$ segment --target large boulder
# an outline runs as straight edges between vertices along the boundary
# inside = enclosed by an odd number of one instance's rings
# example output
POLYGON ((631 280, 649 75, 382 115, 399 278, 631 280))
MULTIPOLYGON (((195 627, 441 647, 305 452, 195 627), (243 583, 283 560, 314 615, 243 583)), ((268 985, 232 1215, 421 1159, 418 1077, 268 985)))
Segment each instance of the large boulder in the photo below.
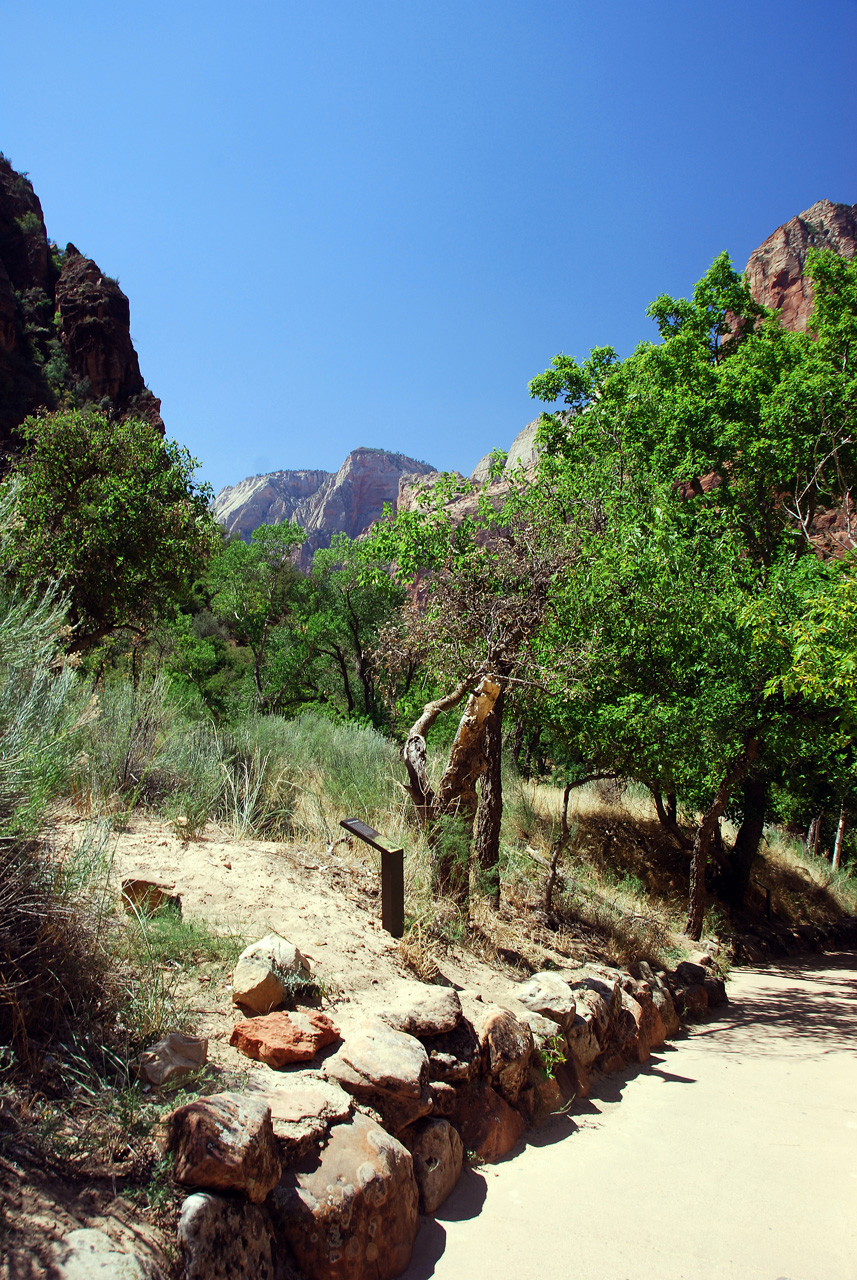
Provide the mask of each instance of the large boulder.
POLYGON ((263 1062, 278 1070, 289 1064, 309 1061, 323 1048, 339 1039, 339 1030, 325 1013, 315 1011, 299 1011, 291 1013, 276 1012, 240 1021, 234 1026, 229 1043, 249 1058, 263 1062))
POLYGON ((508 1010, 488 1004, 475 1029, 479 1035, 484 1069, 492 1084, 509 1104, 514 1105, 525 1082, 534 1047, 533 1035, 529 1027, 508 1010))
POLYGON ((463 1160, 463 1146, 461 1138, 456 1130, 446 1119, 430 1117, 419 1120, 402 1132, 401 1141, 410 1150, 413 1160, 414 1172, 419 1192, 419 1205, 421 1213, 434 1214, 452 1191, 460 1177, 463 1160))
POLYGON ((294 944, 272 932, 246 948, 239 957, 233 978, 233 1003, 250 1013, 267 1014, 287 1001, 297 981, 309 979, 311 975, 309 964, 294 944))
POLYGON ((429 1061, 429 1076, 432 1081, 454 1084, 465 1083, 475 1078, 479 1071, 481 1056, 480 1040, 470 1022, 463 1018, 452 1031, 431 1037, 425 1045, 429 1061))
POLYGON ((332 1125, 346 1121, 354 1110, 354 1099, 333 1081, 324 1079, 318 1073, 299 1071, 287 1074, 268 1083, 267 1079, 249 1081, 246 1091, 260 1101, 270 1106, 273 1130, 277 1140, 283 1168, 295 1163, 324 1141, 332 1125))
POLYGON ((276 1280, 274 1239, 269 1217, 265 1210, 242 1199, 206 1193, 195 1193, 184 1200, 178 1224, 178 1239, 183 1254, 184 1280, 237 1280, 251 1277, 255 1280, 276 1280))
POLYGON ((419 1037, 432 1037, 453 1031, 463 1016, 458 992, 453 988, 408 981, 404 981, 385 994, 384 1006, 377 1011, 377 1016, 396 1030, 419 1037))
POLYGON ((507 1103, 503 1097, 487 1083, 483 1081, 457 1092, 457 1106, 450 1119, 461 1136, 466 1151, 473 1154, 477 1159, 490 1163, 498 1161, 512 1149, 522 1136, 525 1125, 521 1113, 507 1103))
POLYGON ((356 1113, 351 1123, 333 1126, 327 1144, 318 1156, 288 1171, 268 1201, 276 1234, 288 1245, 307 1280, 392 1280, 408 1267, 418 1228, 418 1190, 414 1175, 412 1157, 401 1143, 363 1114, 356 1113))
POLYGON ((571 988, 559 975, 550 971, 544 971, 536 974, 526 981, 515 985, 510 992, 525 1008, 557 1023, 563 1031, 573 1022, 576 1010, 575 998, 571 988))
POLYGON ((152 1260, 122 1250, 102 1231, 92 1228, 73 1230, 54 1247, 55 1264, 51 1273, 56 1280, 164 1280, 164 1273, 152 1260))
POLYGON ((324 1070, 326 1077, 335 1080, 347 1091, 377 1112, 385 1125, 393 1134, 432 1110, 433 1102, 428 1088, 429 1076, 429 1060, 424 1046, 415 1037, 395 1030, 379 1019, 370 1017, 364 1020, 346 1039, 339 1051, 325 1061, 324 1070))
POLYGON ((175 1180, 180 1184, 210 1190, 234 1190, 243 1192, 252 1202, 261 1203, 280 1178, 281 1164, 272 1125, 270 1107, 262 1100, 235 1093, 222 1093, 200 1098, 173 1111, 164 1121, 167 1151, 173 1152, 173 1169, 175 1180))
POLYGON ((641 961, 638 966, 641 978, 649 984, 652 997, 663 1022, 666 1038, 670 1039, 678 1033, 681 1027, 681 1022, 669 987, 665 975, 661 972, 656 972, 647 962, 641 961))

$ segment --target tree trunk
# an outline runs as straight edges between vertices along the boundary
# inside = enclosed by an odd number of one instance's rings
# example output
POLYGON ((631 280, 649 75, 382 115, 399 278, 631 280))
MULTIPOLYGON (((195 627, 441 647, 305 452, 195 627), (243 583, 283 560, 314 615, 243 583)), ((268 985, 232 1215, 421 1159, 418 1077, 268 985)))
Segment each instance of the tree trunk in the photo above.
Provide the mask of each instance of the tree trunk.
POLYGON ((738 908, 743 907, 746 894, 750 882, 752 867, 762 839, 767 802, 767 787, 765 781, 757 775, 750 775, 745 779, 743 787, 742 821, 731 852, 726 877, 726 896, 731 905, 738 908))
POLYGON ((807 834, 807 852, 813 856, 817 855, 823 816, 823 809, 811 821, 809 830, 807 834))
POLYGON ((430 840, 438 849, 435 865, 435 884, 440 892, 454 892, 458 897, 467 892, 467 867, 461 868, 460 841, 451 836, 442 841, 436 823, 442 816, 453 815, 460 819, 462 833, 469 841, 478 804, 476 785, 486 766, 484 743, 486 723, 501 692, 501 685, 486 676, 469 696, 452 745, 448 762, 436 791, 431 787, 427 772, 425 735, 440 713, 457 704, 471 686, 472 680, 465 681, 447 696, 428 704, 408 735, 403 754, 409 777, 408 791, 415 805, 420 822, 428 831, 430 840))
POLYGON ((843 806, 840 813, 832 858, 832 870, 840 870, 842 846, 847 824, 846 816, 846 812, 843 806))
POLYGON ((502 724, 505 693, 502 687, 485 722, 484 750, 486 761, 486 768, 481 780, 474 846, 474 854, 491 902, 496 910, 500 904, 499 854, 502 811, 502 724))
POLYGON ((748 738, 743 752, 729 767, 720 784, 711 805, 705 813, 694 838, 691 860, 688 913, 685 929, 685 934, 695 941, 700 939, 706 902, 705 881, 705 868, 712 846, 716 827, 734 788, 744 776, 758 755, 759 744, 757 739, 748 738))
POLYGON ((567 783, 564 789, 561 816, 561 828, 560 835, 552 853, 549 873, 545 889, 545 910, 549 915, 552 910, 552 897, 557 875, 557 869, 559 858, 569 841, 568 810, 569 797, 573 784, 567 783))
MULTIPOLYGON (((461 822, 462 834, 468 841, 472 837, 473 821, 478 807, 477 782, 486 769, 485 740, 486 727, 497 700, 502 692, 501 685, 484 676, 476 690, 468 698, 450 752, 449 760, 437 790, 434 808, 434 818, 452 814, 461 822)), ((435 863, 435 879, 438 890, 462 899, 467 895, 469 869, 466 862, 462 867, 463 852, 458 832, 447 832, 446 837, 439 848, 435 863)))
POLYGON ((666 814, 669 821, 672 825, 677 825, 677 797, 675 791, 667 792, 667 797, 666 814))

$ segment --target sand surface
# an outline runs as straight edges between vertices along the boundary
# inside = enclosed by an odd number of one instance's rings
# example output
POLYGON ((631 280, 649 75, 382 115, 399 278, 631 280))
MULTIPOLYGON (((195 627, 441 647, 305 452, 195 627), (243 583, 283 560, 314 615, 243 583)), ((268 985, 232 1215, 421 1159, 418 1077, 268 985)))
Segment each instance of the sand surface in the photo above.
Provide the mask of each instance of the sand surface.
POLYGON ((857 1280, 857 957, 853 954, 761 970, 737 970, 729 986, 731 1002, 718 1019, 697 1027, 673 1049, 656 1054, 648 1067, 604 1079, 594 1096, 574 1114, 530 1135, 528 1146, 501 1165, 468 1172, 434 1220, 423 1224, 406 1280, 469 1280, 473 1277, 524 1280, 819 1280, 857 1280))

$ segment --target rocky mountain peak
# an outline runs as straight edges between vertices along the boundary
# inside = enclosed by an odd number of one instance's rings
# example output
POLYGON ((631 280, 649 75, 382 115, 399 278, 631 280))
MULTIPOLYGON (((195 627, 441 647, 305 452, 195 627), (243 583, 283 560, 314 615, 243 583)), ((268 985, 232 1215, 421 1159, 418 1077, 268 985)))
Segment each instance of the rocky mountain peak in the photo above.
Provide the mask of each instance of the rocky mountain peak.
POLYGON ((752 292, 757 301, 767 307, 779 310, 783 327, 794 330, 805 330, 813 305, 812 283, 804 274, 807 255, 810 248, 831 249, 840 256, 851 259, 857 251, 857 205, 836 203, 823 199, 779 227, 752 253, 745 269, 752 292))
POLYGON ((307 537, 300 554, 301 567, 308 568, 316 549, 329 546, 334 533, 342 532, 354 539, 382 515, 384 503, 396 504, 401 477, 429 476, 434 469, 429 465, 401 454, 360 446, 348 455, 337 472, 302 470, 282 470, 248 478, 219 492, 214 503, 215 515, 228 531, 249 540, 253 530, 263 524, 294 522, 306 531, 307 537))

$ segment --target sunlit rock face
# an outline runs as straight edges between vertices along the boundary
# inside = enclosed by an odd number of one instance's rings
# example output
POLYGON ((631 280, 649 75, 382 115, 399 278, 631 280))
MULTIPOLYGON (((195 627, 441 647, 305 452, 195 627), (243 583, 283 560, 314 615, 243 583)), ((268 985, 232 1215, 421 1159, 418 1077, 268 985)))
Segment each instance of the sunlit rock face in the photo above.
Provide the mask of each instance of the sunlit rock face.
POLYGON ((812 283, 804 274, 807 253, 811 248, 832 250, 841 256, 851 260, 857 251, 857 205, 834 203, 828 200, 819 200, 804 212, 794 217, 778 228, 751 254, 746 270, 751 289, 757 301, 767 307, 779 310, 783 327, 793 330, 805 330, 813 305, 812 283))
POLYGON ((306 470, 283 470, 249 478, 219 491, 214 506, 216 517, 228 530, 248 541, 254 529, 264 524, 295 523, 305 530, 307 537, 300 554, 300 564, 308 566, 316 549, 329 546, 334 533, 342 532, 354 539, 382 516, 384 503, 396 504, 402 477, 416 478, 430 475, 433 470, 429 465, 404 455, 371 448, 357 448, 350 453, 336 473, 306 470))

